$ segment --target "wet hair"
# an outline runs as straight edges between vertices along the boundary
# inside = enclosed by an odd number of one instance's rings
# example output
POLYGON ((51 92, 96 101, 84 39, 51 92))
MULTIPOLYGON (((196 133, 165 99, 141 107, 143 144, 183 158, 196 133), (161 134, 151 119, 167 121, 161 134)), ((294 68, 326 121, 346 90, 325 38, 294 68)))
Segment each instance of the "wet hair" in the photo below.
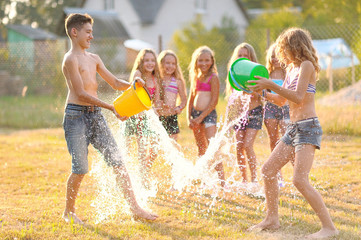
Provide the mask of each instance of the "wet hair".
MULTIPOLYGON (((241 43, 237 46, 235 48, 229 61, 227 65, 227 70, 228 72, 233 62, 237 60, 239 58, 238 55, 240 49, 245 48, 248 52, 249 60, 253 62, 258 62, 255 50, 254 50, 253 46, 248 43, 245 42, 241 43)), ((228 75, 227 73, 226 82, 226 90, 225 88, 226 94, 226 98, 227 96, 228 98, 232 91, 230 90, 232 89, 230 84, 229 82, 228 75)))
POLYGON ((214 73, 218 74, 217 68, 216 66, 215 55, 213 51, 207 46, 200 46, 202 47, 198 47, 193 53, 192 56, 191 61, 188 68, 189 68, 189 78, 191 85, 191 91, 195 91, 196 81, 196 80, 199 76, 201 73, 201 72, 197 66, 197 61, 200 55, 204 54, 205 53, 209 53, 211 57, 212 61, 212 64, 209 69, 209 75, 210 73, 214 73))
POLYGON ((312 43, 312 39, 310 33, 306 30, 299 28, 289 28, 282 33, 277 39, 276 44, 277 44, 276 49, 276 55, 279 61, 283 64, 287 65, 291 62, 296 66, 300 66, 302 62, 307 60, 311 62, 315 69, 317 75, 320 70, 320 66, 318 62, 318 58, 316 54, 316 51, 312 43))
POLYGON ((68 15, 66 19, 65 20, 65 27, 66 33, 71 39, 71 35, 70 33, 72 28, 76 28, 77 30, 81 30, 81 29, 85 23, 91 23, 89 24, 93 25, 93 19, 90 15, 86 14, 73 13, 69 15, 68 15))

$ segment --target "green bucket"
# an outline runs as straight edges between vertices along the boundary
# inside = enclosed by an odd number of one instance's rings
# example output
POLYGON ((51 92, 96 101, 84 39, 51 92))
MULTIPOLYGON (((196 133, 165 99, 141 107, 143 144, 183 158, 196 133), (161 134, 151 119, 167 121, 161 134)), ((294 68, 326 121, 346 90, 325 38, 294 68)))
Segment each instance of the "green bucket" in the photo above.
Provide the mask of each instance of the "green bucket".
POLYGON ((265 78, 269 78, 269 74, 265 66, 262 65, 258 63, 253 62, 246 58, 240 58, 233 62, 229 71, 229 81, 231 86, 236 90, 241 91, 241 90, 249 93, 253 93, 252 92, 248 87, 248 85, 255 85, 255 83, 248 83, 248 80, 259 80, 254 77, 255 76, 260 76, 265 78))

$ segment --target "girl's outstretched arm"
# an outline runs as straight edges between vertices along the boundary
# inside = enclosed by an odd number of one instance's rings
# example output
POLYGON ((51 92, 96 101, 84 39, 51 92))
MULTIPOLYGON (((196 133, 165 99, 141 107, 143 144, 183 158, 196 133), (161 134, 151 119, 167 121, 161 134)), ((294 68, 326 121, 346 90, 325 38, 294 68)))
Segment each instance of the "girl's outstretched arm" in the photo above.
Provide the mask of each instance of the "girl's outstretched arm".
POLYGON ((260 80, 250 80, 249 83, 257 83, 254 85, 249 86, 249 88, 255 91, 259 91, 263 89, 268 89, 272 90, 284 98, 297 104, 300 104, 303 100, 305 96, 308 85, 313 74, 315 74, 315 70, 314 67, 310 61, 305 61, 301 63, 299 77, 295 92, 294 90, 287 89, 276 84, 272 80, 256 76, 254 76, 260 80))

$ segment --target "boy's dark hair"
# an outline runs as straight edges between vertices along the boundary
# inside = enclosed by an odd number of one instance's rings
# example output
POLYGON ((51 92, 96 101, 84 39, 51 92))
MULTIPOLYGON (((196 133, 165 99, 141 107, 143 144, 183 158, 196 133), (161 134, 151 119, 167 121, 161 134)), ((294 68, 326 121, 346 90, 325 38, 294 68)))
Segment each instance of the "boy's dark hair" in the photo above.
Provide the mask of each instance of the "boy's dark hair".
POLYGON ((86 14, 73 13, 69 15, 68 15, 66 19, 65 20, 65 29, 67 34, 71 39, 70 32, 72 28, 77 28, 75 29, 80 30, 85 23, 89 23, 93 25, 93 19, 90 15, 86 14))

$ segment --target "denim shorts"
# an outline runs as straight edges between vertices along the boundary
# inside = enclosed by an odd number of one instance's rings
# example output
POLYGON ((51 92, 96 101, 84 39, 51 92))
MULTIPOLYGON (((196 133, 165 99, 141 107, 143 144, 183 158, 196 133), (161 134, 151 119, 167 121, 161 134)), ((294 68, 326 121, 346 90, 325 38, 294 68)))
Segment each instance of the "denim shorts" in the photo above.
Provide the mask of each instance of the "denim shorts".
POLYGON ((273 119, 282 120, 286 120, 286 121, 290 119, 289 110, 289 105, 285 105, 281 107, 269 102, 267 102, 264 108, 264 119, 273 119))
POLYGON ((286 144, 295 147, 295 151, 298 151, 301 146, 307 144, 314 145, 318 149, 320 149, 321 145, 322 130, 321 126, 317 117, 311 118, 295 122, 296 123, 290 123, 287 128, 285 135, 279 140, 283 141, 286 144))
MULTIPOLYGON (((208 114, 203 120, 201 123, 205 124, 205 126, 206 128, 217 124, 217 114, 216 110, 214 110, 208 114)), ((194 119, 198 117, 202 114, 202 111, 198 111, 194 109, 192 109, 191 114, 192 119, 194 119)))
POLYGON ((245 130, 246 128, 250 128, 254 129, 259 130, 262 128, 263 116, 263 109, 261 105, 247 112, 247 120, 245 121, 241 121, 233 127, 235 131, 240 130, 245 130))
POLYGON ((88 149, 89 143, 104 156, 106 163, 111 166, 122 166, 122 158, 116 142, 101 112, 100 107, 91 107, 94 109, 90 109, 90 107, 73 104, 68 104, 66 107, 64 117, 63 126, 65 133, 65 137, 69 153, 72 157, 72 172, 76 174, 86 174, 88 171, 88 149))
POLYGON ((163 126, 166 130, 168 134, 168 135, 177 134, 180 132, 178 121, 178 119, 177 115, 172 115, 170 116, 160 116, 159 119, 162 123, 163 126))

